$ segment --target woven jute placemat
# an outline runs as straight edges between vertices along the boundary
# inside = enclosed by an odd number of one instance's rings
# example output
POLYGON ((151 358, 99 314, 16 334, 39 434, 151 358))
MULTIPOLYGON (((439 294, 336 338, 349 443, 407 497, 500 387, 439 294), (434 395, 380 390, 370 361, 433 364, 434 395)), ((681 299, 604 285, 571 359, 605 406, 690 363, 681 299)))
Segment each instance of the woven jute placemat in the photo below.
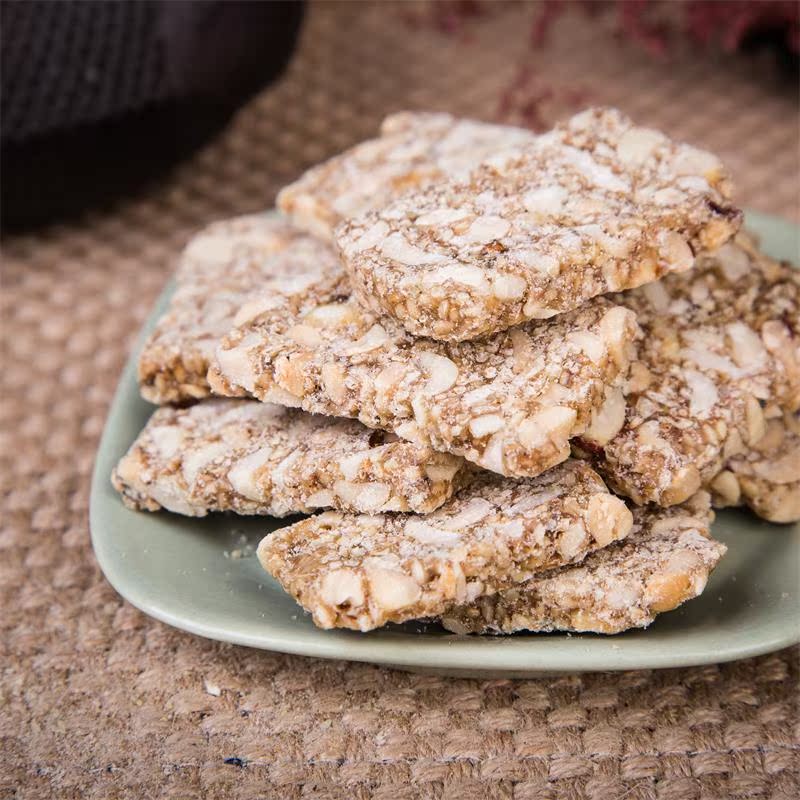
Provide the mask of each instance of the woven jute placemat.
POLYGON ((797 110, 792 89, 781 88, 766 61, 683 54, 667 65, 653 60, 633 44, 615 39, 609 19, 575 13, 557 22, 539 48, 529 45, 530 6, 505 6, 443 31, 411 5, 326 3, 310 9, 297 55, 284 78, 245 107, 220 138, 152 190, 81 221, 10 239, 4 243, 1 474, 4 508, 0 547, 0 649, 0 796, 32 798, 519 798, 797 798, 800 794, 797 724, 798 657, 795 649, 736 663, 683 670, 487 681, 418 676, 367 665, 292 657, 206 641, 152 621, 121 600, 101 576, 89 546, 87 509, 90 469, 114 385, 137 330, 191 231, 212 219, 270 206, 277 188, 308 165, 373 132, 384 113, 404 107, 424 107, 545 124, 586 103, 613 102, 641 121, 718 151, 735 171, 742 204, 799 219, 797 110))

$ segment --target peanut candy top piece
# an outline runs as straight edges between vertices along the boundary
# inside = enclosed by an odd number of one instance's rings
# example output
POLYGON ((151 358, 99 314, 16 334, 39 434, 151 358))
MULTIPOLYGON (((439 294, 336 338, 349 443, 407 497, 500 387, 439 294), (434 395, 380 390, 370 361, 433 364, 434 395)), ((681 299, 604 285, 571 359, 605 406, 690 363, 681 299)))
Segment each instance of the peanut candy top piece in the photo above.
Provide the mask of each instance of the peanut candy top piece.
POLYGON ((634 314, 601 298, 557 319, 521 326, 475 342, 449 343, 414 338, 394 321, 374 315, 349 298, 346 282, 327 275, 301 292, 274 294, 243 307, 236 319, 239 325, 222 343, 209 378, 216 394, 234 395, 243 390, 261 400, 300 407, 313 413, 357 418, 370 427, 388 430, 407 440, 460 456, 496 473, 532 477, 567 458, 570 438, 585 430, 610 388, 621 384, 626 375, 636 330, 634 314))
POLYGON ((454 604, 464 603, 530 578, 536 571, 582 559, 587 553, 628 535, 633 520, 624 502, 610 494, 597 474, 585 463, 571 460, 531 481, 514 481, 485 474, 433 514, 425 516, 407 515, 352 516, 329 511, 268 535, 257 548, 260 563, 313 617, 314 623, 323 628, 342 627, 365 631, 393 622, 441 614, 454 604))
POLYGON ((410 443, 397 441, 382 432, 369 430, 355 421, 312 416, 303 412, 248 400, 214 399, 181 410, 165 407, 157 410, 114 472, 113 483, 130 507, 154 511, 162 507, 181 514, 203 516, 210 511, 233 511, 240 514, 266 514, 276 516, 310 512, 324 506, 364 513, 383 511, 413 511, 424 513, 437 509, 466 478, 463 460, 410 443))
POLYGON ((613 634, 632 628, 646 628, 659 613, 672 610, 703 592, 708 578, 727 548, 710 537, 709 527, 712 517, 707 494, 702 492, 691 503, 666 509, 638 508, 633 511, 633 530, 624 541, 591 554, 579 565, 568 565, 536 576, 527 583, 454 609, 441 620, 445 628, 457 633, 512 633, 516 631, 552 631, 556 630, 613 634))
POLYGON ((249 215, 212 224, 192 239, 181 256, 176 275, 177 286, 168 308, 144 346, 139 361, 139 379, 142 396, 153 403, 181 402, 206 397, 209 393, 206 375, 214 350, 220 339, 231 328, 233 316, 253 289, 267 290, 271 279, 280 279, 285 282, 309 269, 338 269, 336 256, 331 247, 308 236, 284 220, 265 215, 249 215))
POLYGON ((523 129, 460 119, 444 113, 402 112, 385 118, 380 137, 363 142, 311 169, 279 193, 276 205, 291 217, 298 226, 329 240, 333 239, 333 229, 344 218, 356 216, 369 209, 384 205, 404 191, 416 189, 447 177, 463 178, 483 159, 500 151, 529 143, 535 135, 523 129))
POLYGON ((675 142, 655 130, 640 128, 615 109, 589 109, 516 150, 504 150, 484 160, 466 179, 439 181, 341 224, 335 236, 359 301, 400 321, 412 334, 445 340, 467 340, 530 320, 549 317, 574 309, 597 295, 639 286, 669 272, 688 270, 698 250, 718 248, 739 228, 742 213, 728 203, 730 188, 727 174, 716 156, 675 142))
POLYGON ((639 503, 652 502, 667 506, 682 501, 710 482, 729 459, 755 445, 765 433, 765 420, 800 408, 800 272, 760 254, 750 239, 742 234, 712 255, 701 256, 695 269, 684 275, 674 275, 613 299, 635 311, 643 332, 637 361, 631 366, 627 404, 620 397, 613 398, 596 417, 597 424, 584 435, 585 448, 599 453, 598 469, 613 486, 639 503))
POLYGON ((768 419, 766 434, 749 450, 730 459, 725 469, 716 476, 710 486, 716 507, 747 505, 759 516, 771 522, 788 523, 800 520, 800 416, 786 412, 783 418, 768 419))

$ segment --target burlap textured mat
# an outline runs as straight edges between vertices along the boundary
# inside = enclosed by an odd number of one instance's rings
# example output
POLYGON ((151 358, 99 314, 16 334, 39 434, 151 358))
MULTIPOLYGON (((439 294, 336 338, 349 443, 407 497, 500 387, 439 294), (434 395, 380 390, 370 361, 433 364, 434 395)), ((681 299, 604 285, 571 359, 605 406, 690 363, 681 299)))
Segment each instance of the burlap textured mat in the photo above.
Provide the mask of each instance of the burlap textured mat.
POLYGON ((3 274, 2 471, 4 505, 0 565, 2 671, 0 681, 0 796, 94 798, 541 798, 794 798, 800 796, 796 651, 787 651, 743 662, 693 669, 512 681, 446 680, 350 663, 318 661, 227 646, 190 636, 148 619, 120 600, 101 575, 90 552, 86 513, 90 468, 114 384, 136 331, 189 233, 208 220, 270 205, 277 187, 309 164, 372 132, 383 113, 406 106, 442 108, 484 117, 541 114, 544 122, 588 102, 612 102, 640 120, 719 151, 737 176, 742 204, 798 219, 798 129, 793 87, 781 90, 762 61, 686 58, 665 67, 610 35, 604 22, 581 15, 558 23, 539 52, 530 50, 526 30, 530 8, 515 6, 469 23, 465 31, 445 35, 424 24, 414 32, 400 18, 406 6, 326 3, 311 9, 297 55, 284 79, 245 108, 222 138, 146 195, 82 222, 6 241, 3 274), (518 86, 501 109, 499 97, 514 79, 518 86))

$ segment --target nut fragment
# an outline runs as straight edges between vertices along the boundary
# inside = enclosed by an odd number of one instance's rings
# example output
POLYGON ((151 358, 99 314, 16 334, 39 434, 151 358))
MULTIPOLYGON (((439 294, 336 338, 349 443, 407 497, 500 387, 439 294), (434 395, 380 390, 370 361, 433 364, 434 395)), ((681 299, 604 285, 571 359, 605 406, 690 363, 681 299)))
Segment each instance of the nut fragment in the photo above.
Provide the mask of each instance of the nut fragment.
POLYGON ((717 496, 718 500, 717 505, 734 506, 739 504, 741 496, 741 490, 736 476, 730 470, 723 470, 714 479, 711 483, 711 487, 717 496))
POLYGON ((339 607, 362 604, 364 600, 364 594, 361 582, 361 577, 351 569, 339 569, 325 575, 321 584, 321 594, 326 603, 335 607, 339 607))
POLYGON ((358 508, 366 512, 382 510, 389 499, 391 492, 390 487, 383 483, 371 483, 340 480, 334 483, 333 490, 346 507, 358 508))
POLYGON ((246 345, 241 347, 227 349, 223 351, 218 351, 217 356, 218 366, 225 374, 227 378, 238 386, 248 391, 253 391, 255 387, 255 374, 246 345))
POLYGON ((342 303, 330 303, 328 304, 316 306, 303 317, 304 322, 308 325, 324 329, 334 329, 345 325, 353 320, 353 315, 352 310, 348 304, 342 303))
POLYGON ((631 364, 627 387, 627 392, 631 394, 638 394, 646 391, 654 380, 654 376, 643 362, 636 361, 631 364))
POLYGON ((448 459, 442 463, 433 463, 425 465, 425 475, 432 481, 436 482, 452 480, 461 467, 460 460, 442 455, 442 459, 448 459))
POLYGON ((763 365, 767 356, 767 352, 758 334, 750 327, 742 321, 738 321, 727 326, 727 333, 731 342, 733 359, 739 367, 746 369, 758 368, 763 365))
POLYGON ((684 573, 655 573, 648 581, 646 587, 646 601, 650 609, 655 613, 671 610, 688 598, 691 587, 690 580, 684 573))
POLYGON ((633 523, 633 518, 630 511, 620 499, 607 494, 596 494, 589 500, 587 523, 588 529, 597 543, 603 547, 614 541, 625 538, 630 531, 633 523))
POLYGON ((333 507, 336 503, 335 495, 331 491, 327 490, 320 490, 309 495, 305 502, 309 508, 313 509, 325 507, 333 507))
POLYGON ((757 399, 753 395, 748 395, 745 399, 746 407, 747 437, 747 443, 751 446, 756 445, 766 432, 766 421, 761 407, 757 399))
POLYGON ((470 430, 473 435, 478 438, 501 430, 504 426, 504 422, 501 416, 494 414, 488 414, 473 418, 470 422, 470 430))
POLYGON ((370 458, 371 452, 362 450, 348 455, 339 461, 339 466, 343 475, 347 481, 351 481, 355 479, 362 464, 370 458))
POLYGON ((382 325, 376 323, 360 338, 349 347, 347 351, 347 355, 358 355, 378 349, 390 339, 385 329, 382 325))
POLYGON ((610 391, 603 405, 594 412, 591 423, 581 438, 601 446, 607 444, 620 430, 624 423, 627 404, 625 398, 621 390, 617 388, 610 391))
POLYGON ((685 501, 700 489, 702 481, 700 473, 695 465, 690 464, 675 472, 669 485, 661 494, 661 500, 666 505, 673 505, 685 501))
POLYGON ((412 577, 403 574, 378 567, 369 566, 365 568, 372 596, 380 611, 387 614, 415 603, 421 595, 421 588, 412 577))
POLYGON ((606 345, 616 364, 621 365, 628 363, 628 350, 630 346, 630 333, 633 323, 628 311, 620 306, 615 306, 606 312, 600 323, 600 331, 606 345))
POLYGON ((673 271, 682 272, 691 268, 694 263, 694 254, 685 239, 678 234, 673 232, 669 232, 660 236, 660 254, 667 262, 673 271))
POLYGON ((573 343, 591 360, 596 363, 600 363, 606 354, 606 348, 601 338, 595 334, 587 331, 580 331, 570 334, 569 341, 573 343))
POLYGON ((342 403, 346 400, 347 392, 345 381, 345 371, 339 364, 331 362, 323 365, 321 369, 321 377, 326 392, 335 402, 342 403))
POLYGON ((523 297, 526 290, 526 283, 521 277, 513 275, 500 275, 495 278, 492 283, 492 290, 495 296, 501 300, 515 300, 523 297))
POLYGON ((574 559, 584 548, 586 541, 586 531, 583 525, 576 524, 569 527, 565 532, 558 545, 558 551, 565 560, 570 561, 574 559))
POLYGON ((548 441, 559 446, 566 445, 570 430, 576 418, 576 413, 574 409, 562 406, 554 406, 543 410, 532 416, 527 418, 519 425, 518 434, 520 443, 527 448, 533 449, 541 446, 548 441))
POLYGON ((664 145, 668 142, 667 138, 659 131, 643 128, 631 128, 621 136, 617 145, 617 152, 624 163, 637 165, 645 163, 657 147, 664 145))
POLYGON ((420 365, 429 377, 424 390, 431 395, 438 394, 451 388, 457 382, 459 371, 457 365, 449 358, 425 351, 418 355, 420 365))
POLYGON ((313 326, 300 324, 294 326, 287 331, 287 336, 299 344, 313 347, 321 343, 322 339, 319 333, 313 326))
POLYGON ((303 354, 298 353, 281 359, 276 363, 276 374, 285 389, 295 396, 302 396, 305 390, 305 386, 307 366, 309 362, 309 358, 303 354))

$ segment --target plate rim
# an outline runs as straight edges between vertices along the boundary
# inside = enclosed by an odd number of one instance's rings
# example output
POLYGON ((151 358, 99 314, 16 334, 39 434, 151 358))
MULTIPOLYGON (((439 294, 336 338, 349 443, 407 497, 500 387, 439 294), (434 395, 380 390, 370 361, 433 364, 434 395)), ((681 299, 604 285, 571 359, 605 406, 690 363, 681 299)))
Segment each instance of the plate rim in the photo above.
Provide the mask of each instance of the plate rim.
MULTIPOLYGON (((684 650, 677 653, 666 648, 656 648, 644 657, 637 647, 630 652, 613 636, 562 633, 545 636, 528 635, 519 637, 440 635, 425 638, 423 647, 410 649, 408 637, 421 635, 398 631, 396 640, 384 629, 380 643, 370 639, 370 635, 352 631, 318 631, 319 637, 297 637, 270 629, 255 636, 188 619, 149 599, 137 583, 125 580, 124 569, 119 568, 106 539, 99 532, 106 522, 106 504, 110 472, 114 464, 112 441, 133 395, 138 399, 137 361, 142 345, 166 306, 174 287, 174 279, 170 277, 139 331, 121 374, 110 404, 93 467, 89 503, 89 522, 91 542, 95 557, 104 576, 119 595, 142 612, 165 624, 205 638, 253 648, 309 657, 362 662, 413 670, 461 673, 469 672, 520 675, 676 668, 728 662, 773 652, 800 642, 800 618, 771 638, 758 640, 750 646, 739 644, 725 648, 684 650), (548 652, 547 641, 558 642, 559 651, 548 652), (519 653, 530 654, 530 663, 519 663, 519 653), (571 642, 569 652, 562 651, 566 640, 571 642)), ((747 223, 760 230, 782 229, 800 243, 800 227, 785 219, 747 210, 747 223)), ((305 613, 298 605, 298 614, 305 613)))

